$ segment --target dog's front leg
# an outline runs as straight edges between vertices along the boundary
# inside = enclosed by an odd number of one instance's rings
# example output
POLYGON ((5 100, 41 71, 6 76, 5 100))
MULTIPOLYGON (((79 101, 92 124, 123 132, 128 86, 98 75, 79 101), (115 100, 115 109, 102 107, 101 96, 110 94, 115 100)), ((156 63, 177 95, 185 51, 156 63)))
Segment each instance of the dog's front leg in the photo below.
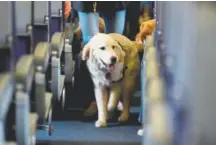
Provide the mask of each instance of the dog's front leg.
POLYGON ((117 83, 118 84, 113 84, 113 86, 111 88, 109 97, 108 106, 108 111, 109 115, 108 118, 111 118, 112 117, 115 110, 117 109, 118 103, 120 99, 121 91, 121 84, 117 83))
POLYGON ((125 122, 128 121, 129 117, 130 109, 130 95, 128 91, 124 91, 123 94, 123 109, 120 116, 118 120, 121 122, 125 122))
POLYGON ((100 86, 101 87, 96 87, 95 90, 95 94, 96 100, 98 111, 98 119, 95 124, 96 127, 106 127, 107 125, 107 112, 108 96, 108 91, 107 89, 100 86))
POLYGON ((135 82, 132 78, 132 81, 131 79, 127 80, 130 82, 125 82, 124 85, 122 95, 123 99, 122 97, 123 101, 123 109, 121 114, 119 118, 120 123, 121 122, 125 122, 129 119, 130 109, 130 98, 133 94, 134 90, 135 82))

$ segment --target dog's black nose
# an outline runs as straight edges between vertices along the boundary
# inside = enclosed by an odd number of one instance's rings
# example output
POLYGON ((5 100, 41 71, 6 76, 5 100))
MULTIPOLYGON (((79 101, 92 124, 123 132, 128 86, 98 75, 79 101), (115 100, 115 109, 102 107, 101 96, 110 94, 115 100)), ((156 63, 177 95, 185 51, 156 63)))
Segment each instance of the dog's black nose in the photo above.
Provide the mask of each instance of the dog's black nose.
POLYGON ((116 57, 111 57, 111 62, 112 64, 116 63, 117 59, 116 57))

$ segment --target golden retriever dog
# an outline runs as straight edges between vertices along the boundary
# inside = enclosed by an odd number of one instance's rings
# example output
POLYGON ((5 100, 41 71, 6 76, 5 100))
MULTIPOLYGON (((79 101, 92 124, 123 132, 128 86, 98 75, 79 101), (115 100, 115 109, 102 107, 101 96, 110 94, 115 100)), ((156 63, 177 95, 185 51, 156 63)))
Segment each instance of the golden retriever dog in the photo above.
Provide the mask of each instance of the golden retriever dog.
POLYGON ((138 44, 130 40, 124 36, 119 34, 111 33, 113 34, 105 34, 99 33, 94 36, 85 46, 82 51, 82 59, 85 60, 93 81, 95 88, 95 94, 96 102, 98 110, 98 119, 95 124, 96 127, 106 127, 107 123, 108 116, 108 112, 112 112, 113 110, 117 108, 121 96, 122 98, 123 110, 118 120, 121 122, 127 121, 129 117, 130 107, 130 98, 135 91, 137 87, 140 69, 140 63, 138 55, 139 51, 143 50, 143 45, 138 44))

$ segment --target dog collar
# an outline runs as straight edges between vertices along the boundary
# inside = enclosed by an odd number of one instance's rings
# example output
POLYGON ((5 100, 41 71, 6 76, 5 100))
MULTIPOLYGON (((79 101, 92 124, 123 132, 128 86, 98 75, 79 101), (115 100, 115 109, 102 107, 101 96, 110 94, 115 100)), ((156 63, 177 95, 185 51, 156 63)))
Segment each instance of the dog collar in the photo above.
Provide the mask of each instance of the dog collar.
POLYGON ((117 41, 117 40, 115 40, 118 44, 122 50, 123 52, 124 50, 121 44, 119 44, 121 43, 117 41))
POLYGON ((121 82, 123 80, 124 76, 123 77, 116 81, 112 81, 111 83, 113 83, 111 84, 121 82))
MULTIPOLYGON (((109 71, 107 74, 106 72, 105 78, 109 80, 111 76, 111 73, 109 71)), ((120 79, 116 81, 112 81, 111 83, 114 83, 121 82, 123 79, 124 74, 120 79)))
MULTIPOLYGON (((125 72, 127 68, 127 66, 125 66, 123 70, 123 75, 120 79, 116 81, 112 81, 111 83, 115 83, 120 82, 123 80, 125 73, 125 72)), ((107 73, 105 77, 108 79, 110 77, 108 76, 112 74, 109 73, 107 73)))

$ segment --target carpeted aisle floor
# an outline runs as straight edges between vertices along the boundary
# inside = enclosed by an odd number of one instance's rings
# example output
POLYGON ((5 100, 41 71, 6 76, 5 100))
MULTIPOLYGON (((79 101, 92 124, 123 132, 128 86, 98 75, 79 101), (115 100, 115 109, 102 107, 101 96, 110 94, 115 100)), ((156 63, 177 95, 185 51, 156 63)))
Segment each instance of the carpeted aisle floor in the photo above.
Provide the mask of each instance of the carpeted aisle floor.
POLYGON ((95 128, 94 123, 94 121, 89 122, 75 121, 59 121, 53 122, 53 127, 54 125, 55 130, 52 136, 48 136, 48 132, 39 130, 37 133, 37 144, 40 145, 141 145, 141 137, 137 136, 137 132, 140 127, 141 127, 138 123, 137 121, 138 117, 138 112, 139 108, 135 107, 137 108, 132 108, 131 115, 132 116, 128 124, 122 125, 116 122, 109 122, 108 127, 106 128, 95 128))

